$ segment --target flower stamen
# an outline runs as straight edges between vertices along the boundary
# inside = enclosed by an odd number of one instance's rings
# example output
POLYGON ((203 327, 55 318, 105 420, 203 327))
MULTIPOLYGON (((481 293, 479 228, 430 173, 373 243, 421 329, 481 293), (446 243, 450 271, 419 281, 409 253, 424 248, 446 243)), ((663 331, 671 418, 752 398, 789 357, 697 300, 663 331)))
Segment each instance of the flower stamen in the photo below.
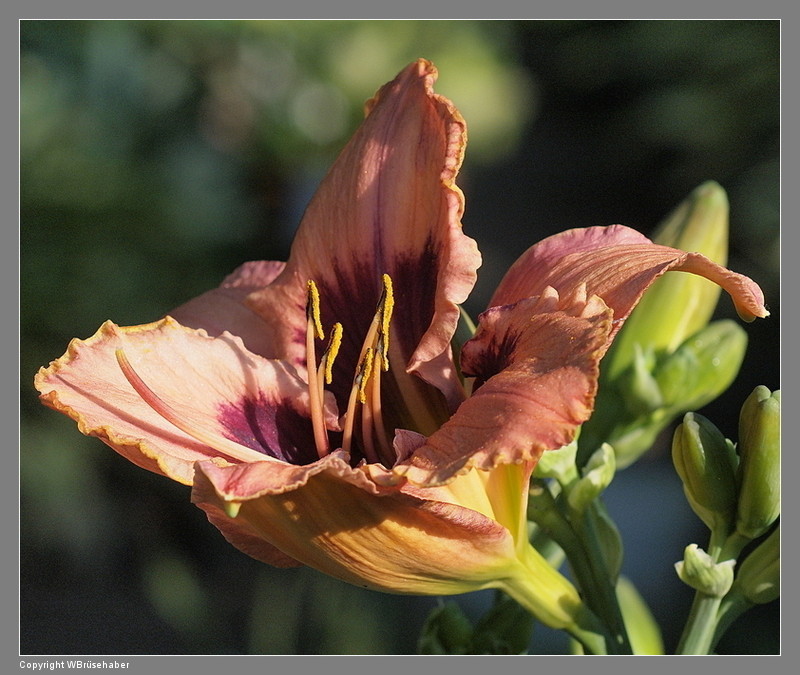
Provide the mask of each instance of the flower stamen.
POLYGON ((388 351, 389 349, 389 328, 394 306, 393 287, 391 277, 387 274, 383 274, 382 278, 383 284, 383 292, 379 303, 380 327, 377 346, 380 354, 380 358, 381 366, 384 371, 388 371, 389 367, 388 351))
MULTIPOLYGON (((361 347, 345 414, 341 418, 343 432, 342 449, 349 454, 353 445, 356 416, 360 404, 361 408, 360 440, 364 457, 370 463, 384 462, 388 466, 393 462, 393 453, 384 429, 381 407, 381 389, 380 372, 388 370, 389 328, 394 305, 392 282, 390 276, 385 273, 382 277, 382 291, 373 317, 361 347), (376 440, 379 447, 376 452, 376 440)), ((323 412, 324 384, 332 382, 332 366, 341 346, 343 329, 339 322, 332 326, 328 346, 316 366, 315 339, 324 337, 320 314, 320 296, 315 282, 309 279, 306 311, 307 317, 306 348, 310 407, 316 447, 320 457, 327 455, 330 449, 323 412)))
POLYGON ((317 453, 320 459, 328 454, 330 449, 324 418, 322 400, 322 384, 319 377, 316 361, 315 338, 324 339, 324 334, 321 323, 319 293, 314 280, 307 280, 307 297, 306 312, 307 320, 306 343, 306 362, 309 396, 309 406, 317 453))

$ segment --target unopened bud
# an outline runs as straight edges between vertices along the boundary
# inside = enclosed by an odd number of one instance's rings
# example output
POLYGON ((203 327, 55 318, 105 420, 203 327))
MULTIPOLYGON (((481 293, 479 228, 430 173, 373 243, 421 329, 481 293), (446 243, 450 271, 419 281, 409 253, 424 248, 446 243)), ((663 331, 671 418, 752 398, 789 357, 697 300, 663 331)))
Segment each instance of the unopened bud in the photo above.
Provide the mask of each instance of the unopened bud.
POLYGON ((464 654, 468 651, 473 629, 472 625, 459 606, 453 602, 449 602, 432 610, 425 622, 418 640, 417 650, 421 654, 464 654))
POLYGON ((675 351, 664 358, 656 367, 654 375, 666 406, 675 408, 677 412, 698 409, 716 398, 728 388, 739 372, 747 346, 747 333, 733 320, 720 320, 710 324, 690 337, 675 351))
POLYGON ((767 387, 757 386, 742 406, 739 422, 739 438, 738 451, 740 456, 739 473, 739 492, 736 527, 741 535, 753 539, 767 531, 780 513, 780 391, 771 392, 767 387))
POLYGON ((617 382, 601 384, 595 414, 583 428, 582 437, 589 443, 607 441, 615 448, 618 470, 629 466, 651 447, 659 433, 679 415, 702 407, 715 399, 729 387, 739 372, 747 348, 747 333, 732 320, 720 320, 707 325, 682 343, 674 352, 654 358, 652 351, 637 348, 633 363, 618 377, 617 382), (624 404, 623 419, 619 414, 621 400, 624 404))
POLYGON ((674 564, 679 577, 683 582, 696 590, 713 597, 721 598, 729 591, 733 583, 735 560, 732 559, 717 563, 704 551, 695 544, 691 544, 685 548, 683 560, 674 564))
POLYGON ((633 361, 630 368, 620 377, 618 389, 622 395, 627 410, 634 415, 641 415, 649 413, 662 407, 664 402, 659 385, 652 373, 655 366, 655 358, 652 350, 643 350, 640 344, 635 344, 633 361))
POLYGON ((725 534, 732 528, 736 505, 736 479, 735 475, 736 457, 733 446, 711 422, 697 413, 687 413, 675 432, 672 447, 673 463, 683 483, 684 492, 692 509, 711 530, 725 534))

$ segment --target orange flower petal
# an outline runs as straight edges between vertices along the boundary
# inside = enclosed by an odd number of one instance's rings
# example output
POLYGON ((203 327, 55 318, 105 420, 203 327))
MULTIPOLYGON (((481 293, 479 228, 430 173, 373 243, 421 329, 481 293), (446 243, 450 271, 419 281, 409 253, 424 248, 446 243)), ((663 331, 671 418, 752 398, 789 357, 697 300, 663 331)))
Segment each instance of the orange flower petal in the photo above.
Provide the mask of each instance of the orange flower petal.
POLYGON ((480 513, 454 504, 396 491, 382 496, 373 494, 331 472, 323 471, 310 475, 305 486, 279 494, 268 494, 242 501, 234 518, 226 515, 227 499, 223 494, 231 491, 229 475, 235 471, 233 467, 221 468, 200 462, 193 489, 193 501, 204 510, 230 543, 256 558, 272 563, 275 549, 296 560, 335 577, 360 586, 388 592, 424 594, 452 594, 495 586, 517 567, 514 538, 505 527, 480 513))
POLYGON ((600 360, 605 351, 611 326, 611 312, 598 297, 587 299, 580 293, 563 300, 551 288, 539 298, 528 298, 513 305, 493 308, 481 315, 478 329, 473 339, 465 344, 462 353, 462 365, 466 374, 476 376, 478 387, 449 420, 395 470, 416 484, 439 485, 471 467, 490 469, 500 464, 537 460, 544 450, 559 448, 572 440, 576 430, 591 414, 596 391, 600 360))

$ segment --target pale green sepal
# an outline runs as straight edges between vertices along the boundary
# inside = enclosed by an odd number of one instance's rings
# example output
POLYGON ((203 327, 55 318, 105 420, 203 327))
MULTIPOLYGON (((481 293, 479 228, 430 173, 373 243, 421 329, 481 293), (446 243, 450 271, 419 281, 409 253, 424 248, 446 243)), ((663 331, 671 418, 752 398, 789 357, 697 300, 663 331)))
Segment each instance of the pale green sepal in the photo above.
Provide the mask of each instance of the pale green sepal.
POLYGON ((695 544, 691 544, 684 550, 684 560, 675 563, 675 568, 680 579, 689 586, 706 595, 717 598, 723 597, 730 589, 734 580, 734 567, 736 561, 732 559, 717 563, 704 551, 695 544))
POLYGON ((661 655, 665 654, 662 634, 659 626, 646 603, 632 582, 624 576, 618 579, 616 587, 616 594, 627 630, 634 655, 661 655))

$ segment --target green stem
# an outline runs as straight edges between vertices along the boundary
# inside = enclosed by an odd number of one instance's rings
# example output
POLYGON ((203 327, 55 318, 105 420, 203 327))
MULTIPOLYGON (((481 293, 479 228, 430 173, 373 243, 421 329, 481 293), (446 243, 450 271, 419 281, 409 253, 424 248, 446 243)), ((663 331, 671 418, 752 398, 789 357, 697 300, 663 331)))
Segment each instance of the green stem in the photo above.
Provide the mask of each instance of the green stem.
POLYGON ((615 589, 615 579, 608 568, 606 556, 600 543, 592 513, 597 506, 597 502, 592 502, 584 515, 581 532, 584 536, 578 538, 582 552, 569 558, 580 587, 583 591, 589 605, 605 622, 612 632, 615 646, 611 653, 632 654, 632 649, 622 615, 615 589), (580 561, 581 565, 580 573, 572 561, 580 561))
MULTIPOLYGON (((574 527, 564 515, 549 490, 543 486, 533 486, 529 503, 529 517, 535 522, 563 549, 588 608, 593 616, 601 622, 606 641, 606 654, 631 654, 632 650, 616 596, 612 576, 606 566, 605 557, 590 518, 586 517, 580 535, 576 532, 574 527)), ((584 642, 579 635, 574 635, 579 641, 584 642)))
POLYGON ((717 615, 722 598, 717 598, 698 591, 695 595, 686 625, 677 648, 676 654, 708 654, 711 648, 717 626, 717 615))
MULTIPOLYGON (((722 604, 724 598, 712 596, 697 590, 685 626, 676 651, 677 654, 709 654, 727 627, 744 609, 737 611, 738 606, 722 604)), ((708 553, 715 562, 737 558, 748 540, 735 532, 731 534, 714 530, 711 534, 708 553)))
POLYGON ((577 619, 575 624, 565 629, 572 637, 581 643, 585 654, 599 655, 613 653, 608 648, 613 642, 600 620, 587 608, 577 619))

